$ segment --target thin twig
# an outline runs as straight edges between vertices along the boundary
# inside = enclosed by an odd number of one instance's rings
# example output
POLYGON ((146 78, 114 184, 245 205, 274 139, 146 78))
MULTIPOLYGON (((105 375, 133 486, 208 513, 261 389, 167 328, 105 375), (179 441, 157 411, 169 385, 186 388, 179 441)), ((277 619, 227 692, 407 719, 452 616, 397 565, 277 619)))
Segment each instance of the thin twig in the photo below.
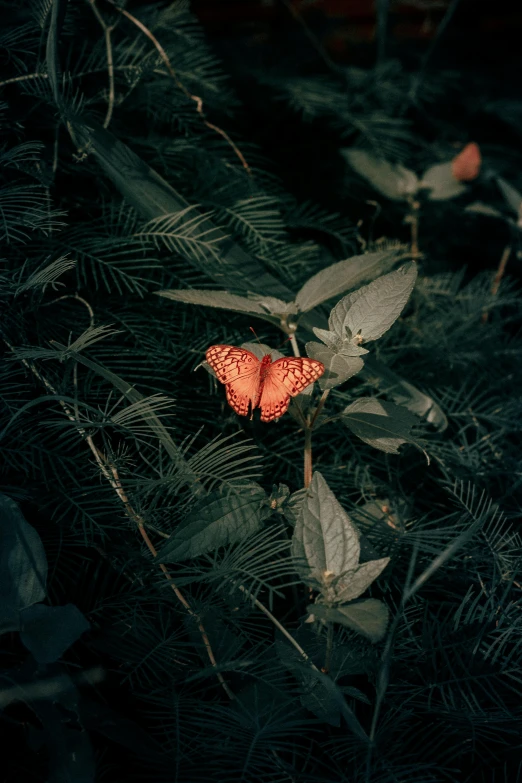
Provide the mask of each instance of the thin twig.
POLYGON ((406 217, 404 222, 410 224, 411 229, 410 252, 413 261, 420 259, 419 242, 419 224, 420 202, 413 198, 409 199, 410 212, 406 217))
POLYGON ((300 654, 306 662, 310 664, 313 669, 319 671, 307 654, 294 638, 286 629, 259 600, 250 594, 242 584, 235 585, 246 595, 247 595, 255 606, 262 611, 295 648, 300 654))
POLYGON ((310 485, 312 478, 312 430, 309 425, 304 428, 305 435, 304 454, 304 486, 306 489, 310 485))
MULTIPOLYGON (((142 538, 153 557, 157 558, 157 552, 145 529, 145 523, 142 516, 134 509, 123 487, 116 467, 103 452, 98 449, 92 438, 83 427, 78 427, 78 431, 89 447, 101 472, 115 492, 122 503, 129 518, 135 523, 142 538)), ((213 668, 217 668, 217 663, 206 631, 197 613, 193 610, 185 597, 178 588, 164 564, 160 562, 159 567, 165 576, 178 599, 185 609, 195 620, 209 659, 213 668)), ((39 372, 37 368, 25 359, 21 359, 22 364, 54 395, 58 397, 58 392, 48 380, 39 372)), ((233 693, 226 682, 221 672, 216 671, 216 676, 227 695, 231 700, 235 698, 233 693)), ((78 426, 78 420, 65 401, 59 400, 60 404, 69 420, 78 426)), ((16 351, 8 342, 3 341, 16 356, 16 351)))
POLYGON ((313 429, 315 423, 323 408, 327 398, 330 392, 330 389, 325 389, 322 394, 312 418, 310 424, 310 428, 313 429))
MULTIPOLYGON (((512 249, 511 242, 504 249, 494 278, 491 287, 491 292, 492 296, 496 296, 498 292, 512 249)), ((489 317, 489 312, 487 311, 482 314, 482 322, 486 323, 489 317)))
POLYGON ((4 80, 0 82, 0 88, 10 84, 39 78, 43 78, 45 79, 49 78, 47 73, 41 73, 35 72, 30 74, 26 74, 4 80))
POLYGON ((107 128, 110 123, 114 109, 115 97, 114 66, 111 35, 115 25, 107 25, 96 5, 96 0, 88 0, 97 19, 104 33, 107 61, 107 65, 109 88, 108 105, 105 119, 102 127, 107 128))
POLYGON ((422 59, 420 67, 413 81, 408 96, 411 101, 415 103, 418 92, 423 80, 428 62, 432 55, 440 39, 444 33, 452 18, 459 4, 460 0, 451 0, 433 38, 422 59))
POLYGON ((330 57, 328 53, 319 40, 311 30, 305 21, 297 7, 289 0, 282 0, 283 4, 296 22, 300 25, 304 33, 327 67, 337 73, 341 73, 341 70, 330 57))
MULTIPOLYGON (((203 101, 201 97, 190 92, 181 81, 172 65, 168 56, 165 50, 151 31, 140 20, 125 9, 118 6, 114 0, 107 0, 116 10, 141 30, 141 31, 153 44, 165 65, 170 75, 185 96, 196 103, 196 109, 206 126, 223 137, 231 147, 250 177, 252 174, 251 170, 244 156, 225 131, 207 120, 204 112, 203 101)), ((92 3, 95 0, 88 0, 92 3)))

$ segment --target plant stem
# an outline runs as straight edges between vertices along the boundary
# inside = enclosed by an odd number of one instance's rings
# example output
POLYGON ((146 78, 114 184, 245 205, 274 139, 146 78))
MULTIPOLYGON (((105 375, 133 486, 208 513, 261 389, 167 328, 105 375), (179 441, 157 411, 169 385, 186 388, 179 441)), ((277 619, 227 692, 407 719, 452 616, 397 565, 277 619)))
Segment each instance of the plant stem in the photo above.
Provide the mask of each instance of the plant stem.
POLYGON ((262 611, 295 648, 306 661, 310 664, 312 668, 318 671, 317 667, 313 663, 307 654, 299 644, 286 629, 271 613, 260 601, 249 593, 243 585, 237 584, 236 586, 246 595, 247 595, 255 606, 262 611))
POLYGON ((407 222, 410 223, 411 230, 410 249, 410 253, 413 260, 417 260, 420 256, 419 245, 419 225, 420 203, 417 199, 409 198, 410 212, 407 218, 407 222))
POLYGON ((322 394, 316 409, 314 413, 310 425, 310 427, 312 430, 317 419, 323 408, 330 391, 329 389, 325 389, 322 394))
POLYGON ((212 123, 208 121, 205 115, 203 101, 200 96, 192 94, 181 81, 173 67, 165 50, 161 44, 151 31, 140 20, 125 9, 118 6, 115 0, 106 0, 113 6, 115 10, 121 14, 137 27, 153 44, 166 67, 169 74, 186 97, 195 102, 197 112, 200 116, 207 127, 222 136, 232 149, 240 161, 249 176, 252 176, 252 172, 243 154, 224 130, 212 123))
POLYGON ((97 19, 104 33, 106 53, 109 88, 108 102, 106 116, 103 123, 103 127, 107 129, 112 118, 115 100, 115 91, 114 68, 113 53, 111 37, 114 26, 107 25, 101 14, 96 6, 96 0, 88 0, 97 19))
MULTIPOLYGON (((499 288, 506 269, 507 263, 511 254, 512 246, 510 242, 504 249, 493 281, 491 287, 491 293, 494 297, 498 292, 499 288)), ((487 311, 482 314, 482 323, 486 323, 490 313, 487 311)))
POLYGON ((304 429, 305 438, 304 451, 304 486, 306 489, 310 485, 312 478, 312 429, 308 424, 304 429))
MULTIPOLYGON (((153 557, 157 557, 157 551, 150 539, 145 528, 145 522, 141 516, 133 507, 123 487, 116 467, 94 443, 92 436, 88 435, 84 428, 79 427, 78 432, 89 447, 101 472, 112 488, 124 506, 127 516, 135 523, 142 538, 153 557)), ((217 668, 217 663, 207 633, 199 617, 176 585, 166 566, 160 562, 159 567, 165 576, 176 596, 185 609, 195 620, 212 667, 217 668)), ((57 391, 47 379, 38 371, 36 367, 26 360, 22 358, 23 365, 43 384, 45 388, 55 396, 59 396, 57 391)), ((220 671, 216 671, 216 675, 221 685, 229 698, 233 701, 235 697, 220 671)), ((63 400, 59 400, 60 404, 69 420, 77 425, 78 418, 63 400)), ((5 339, 4 342, 16 356, 16 351, 5 339)))
POLYGON ((294 356, 298 358, 300 357, 300 353, 296 338, 295 333, 291 333, 289 336, 292 347, 294 354, 294 356))

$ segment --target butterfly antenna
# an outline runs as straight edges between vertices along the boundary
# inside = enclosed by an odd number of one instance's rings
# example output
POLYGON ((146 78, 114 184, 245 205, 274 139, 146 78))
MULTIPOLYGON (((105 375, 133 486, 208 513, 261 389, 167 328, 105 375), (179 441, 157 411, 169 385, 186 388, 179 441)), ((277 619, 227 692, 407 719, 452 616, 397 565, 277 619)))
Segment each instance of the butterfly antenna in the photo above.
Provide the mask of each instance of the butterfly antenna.
POLYGON ((277 349, 278 349, 284 346, 286 342, 290 341, 292 339, 291 337, 287 337, 278 345, 277 349))
POLYGON ((262 345, 261 342, 258 337, 254 329, 250 325, 250 329, 254 335, 257 341, 260 345, 262 345))

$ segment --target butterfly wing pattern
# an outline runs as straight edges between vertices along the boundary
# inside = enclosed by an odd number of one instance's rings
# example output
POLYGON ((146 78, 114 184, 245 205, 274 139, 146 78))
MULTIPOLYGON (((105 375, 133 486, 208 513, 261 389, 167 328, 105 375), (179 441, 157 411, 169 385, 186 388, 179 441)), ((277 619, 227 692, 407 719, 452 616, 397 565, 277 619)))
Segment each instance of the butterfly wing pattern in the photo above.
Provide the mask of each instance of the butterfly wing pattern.
POLYGON ((271 421, 283 415, 289 407, 290 398, 296 396, 323 374, 325 368, 321 362, 307 358, 282 358, 269 365, 259 403, 261 410, 261 420, 265 422, 271 421))
POLYGON ((245 416, 255 407, 259 394, 261 362, 255 355, 248 350, 233 346, 225 345, 213 345, 206 351, 206 360, 215 373, 219 381, 226 385, 226 394, 228 403, 238 415, 245 416))
POLYGON ((226 394, 228 403, 238 415, 246 416, 259 406, 261 410, 261 421, 268 422, 278 418, 284 414, 288 408, 291 397, 296 396, 323 374, 325 368, 321 362, 306 358, 282 358, 272 363, 269 353, 261 361, 250 351, 238 347, 225 345, 210 346, 206 353, 206 360, 215 373, 219 381, 226 385, 226 394))

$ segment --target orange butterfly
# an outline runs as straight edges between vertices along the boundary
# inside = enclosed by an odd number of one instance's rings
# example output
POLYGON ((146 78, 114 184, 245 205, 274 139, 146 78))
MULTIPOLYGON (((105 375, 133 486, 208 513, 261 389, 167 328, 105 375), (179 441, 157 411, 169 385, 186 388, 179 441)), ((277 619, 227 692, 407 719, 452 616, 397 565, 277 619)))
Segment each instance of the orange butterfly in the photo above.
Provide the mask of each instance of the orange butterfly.
POLYGON ((291 397, 296 396, 323 374, 325 367, 320 361, 307 358, 281 358, 272 363, 271 354, 264 355, 262 361, 246 349, 228 345, 213 345, 206 352, 206 360, 215 373, 219 381, 226 385, 226 394, 228 403, 238 415, 247 416, 250 410, 252 420, 255 407, 261 407, 261 421, 268 422, 278 418, 287 411, 291 397))

